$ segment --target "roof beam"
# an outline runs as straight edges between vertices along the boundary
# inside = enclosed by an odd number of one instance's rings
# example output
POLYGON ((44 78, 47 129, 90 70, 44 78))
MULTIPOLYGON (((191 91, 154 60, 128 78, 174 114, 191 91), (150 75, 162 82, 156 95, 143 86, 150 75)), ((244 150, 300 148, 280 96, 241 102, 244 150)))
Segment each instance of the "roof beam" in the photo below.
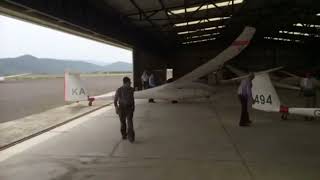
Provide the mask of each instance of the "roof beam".
POLYGON ((141 13, 144 17, 153 27, 158 28, 160 27, 156 27, 158 26, 154 24, 149 18, 146 14, 147 13, 143 11, 138 5, 135 1, 136 0, 130 0, 130 1, 135 7, 139 12, 140 15, 141 13))
POLYGON ((160 4, 163 10, 164 8, 167 19, 172 26, 172 24, 171 19, 169 15, 168 14, 168 10, 169 9, 165 8, 165 6, 162 0, 158 0, 158 1, 160 4))
MULTIPOLYGON (((162 11, 166 10, 175 9, 181 8, 180 9, 184 8, 184 5, 181 5, 177 6, 172 6, 163 8, 162 6, 160 9, 157 9, 144 11, 145 13, 149 13, 162 11)), ((125 16, 133 16, 141 14, 138 12, 139 13, 134 13, 128 14, 125 16)), ((200 4, 198 3, 199 2, 190 4, 190 6, 194 6, 200 4)))

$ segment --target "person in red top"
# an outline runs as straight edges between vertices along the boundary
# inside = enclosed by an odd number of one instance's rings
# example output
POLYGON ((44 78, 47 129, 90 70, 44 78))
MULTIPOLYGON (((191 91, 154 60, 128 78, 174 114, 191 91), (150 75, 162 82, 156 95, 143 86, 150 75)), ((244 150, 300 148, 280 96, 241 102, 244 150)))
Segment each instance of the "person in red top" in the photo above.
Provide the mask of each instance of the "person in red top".
POLYGON ((126 140, 128 136, 128 138, 130 142, 134 142, 135 140, 135 134, 133 124, 133 116, 135 108, 134 93, 134 88, 131 87, 131 82, 130 78, 124 76, 123 81, 123 86, 117 89, 114 100, 114 107, 115 105, 116 112, 119 116, 121 125, 121 129, 120 130, 122 135, 122 139, 126 140))

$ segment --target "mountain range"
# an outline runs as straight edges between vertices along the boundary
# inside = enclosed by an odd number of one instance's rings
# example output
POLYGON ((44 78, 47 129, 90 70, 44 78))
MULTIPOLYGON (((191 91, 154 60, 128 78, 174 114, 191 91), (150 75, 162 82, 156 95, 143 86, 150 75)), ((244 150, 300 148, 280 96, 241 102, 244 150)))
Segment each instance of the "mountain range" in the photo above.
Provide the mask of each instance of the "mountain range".
POLYGON ((83 61, 69 60, 58 59, 40 58, 35 57, 31 55, 25 55, 14 58, 6 58, 0 59, 0 74, 4 75, 9 74, 29 73, 40 74, 62 74, 67 69, 85 73, 92 72, 132 72, 132 64, 120 61, 109 64, 104 66, 91 63, 83 61))

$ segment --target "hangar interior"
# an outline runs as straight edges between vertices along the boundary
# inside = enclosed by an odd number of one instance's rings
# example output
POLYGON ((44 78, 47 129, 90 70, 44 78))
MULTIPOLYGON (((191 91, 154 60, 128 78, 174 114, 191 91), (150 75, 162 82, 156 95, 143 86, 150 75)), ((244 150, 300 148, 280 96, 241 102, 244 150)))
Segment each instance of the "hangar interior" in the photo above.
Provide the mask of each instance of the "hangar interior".
POLYGON ((293 1, 285 0, 232 0, 228 1, 212 0, 111 0, 83 0, 79 1, 63 0, 46 1, 36 0, 31 1, 25 0, 7 0, 1 2, 2 13, 14 16, 65 31, 133 50, 135 88, 140 86, 140 77, 144 69, 157 70, 173 69, 173 78, 178 78, 212 58, 228 46, 242 30, 247 25, 256 27, 257 31, 249 48, 234 59, 230 63, 249 71, 255 71, 272 67, 282 66, 291 71, 301 74, 305 69, 317 71, 319 55, 316 51, 320 37, 319 32, 319 2, 314 0, 297 0, 293 1))
MULTIPOLYGON (((305 122, 294 116, 292 121, 281 121, 279 114, 271 113, 251 112, 258 125, 247 128, 239 128, 237 122, 240 108, 233 87, 221 87, 221 93, 212 100, 215 103, 190 103, 172 104, 165 102, 149 104, 144 101, 138 101, 135 116, 138 139, 136 145, 119 140, 118 116, 108 107, 81 118, 82 125, 70 125, 73 129, 64 127, 50 131, 39 143, 26 150, 10 159, 0 165, 0 179, 168 179, 280 179, 320 179, 319 168, 320 164, 319 121, 305 122)), ((133 50, 134 86, 140 88, 140 76, 145 69, 154 70, 173 69, 173 78, 177 79, 214 57, 231 44, 247 25, 255 27, 257 31, 251 43, 239 56, 227 62, 247 71, 256 71, 281 66, 290 72, 301 74, 307 71, 319 72, 319 60, 318 45, 320 38, 320 1, 316 0, 142 0, 11 0, 1 0, 0 5, 1 13, 88 38, 128 49, 133 50)), ((287 96, 285 103, 302 104, 294 92, 281 90, 278 94, 287 96)), ((0 163, 5 158, 0 150, 0 163)))

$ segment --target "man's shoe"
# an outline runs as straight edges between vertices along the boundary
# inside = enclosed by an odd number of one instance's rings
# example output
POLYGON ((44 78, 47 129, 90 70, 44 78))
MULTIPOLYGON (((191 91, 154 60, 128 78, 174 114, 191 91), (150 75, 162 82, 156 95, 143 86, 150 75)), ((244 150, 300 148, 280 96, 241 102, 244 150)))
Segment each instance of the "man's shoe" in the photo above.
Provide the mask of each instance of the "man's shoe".
POLYGON ((135 140, 135 138, 130 136, 129 135, 128 139, 132 144, 135 140))
POLYGON ((249 127, 250 125, 250 123, 240 123, 239 126, 245 127, 249 127))

